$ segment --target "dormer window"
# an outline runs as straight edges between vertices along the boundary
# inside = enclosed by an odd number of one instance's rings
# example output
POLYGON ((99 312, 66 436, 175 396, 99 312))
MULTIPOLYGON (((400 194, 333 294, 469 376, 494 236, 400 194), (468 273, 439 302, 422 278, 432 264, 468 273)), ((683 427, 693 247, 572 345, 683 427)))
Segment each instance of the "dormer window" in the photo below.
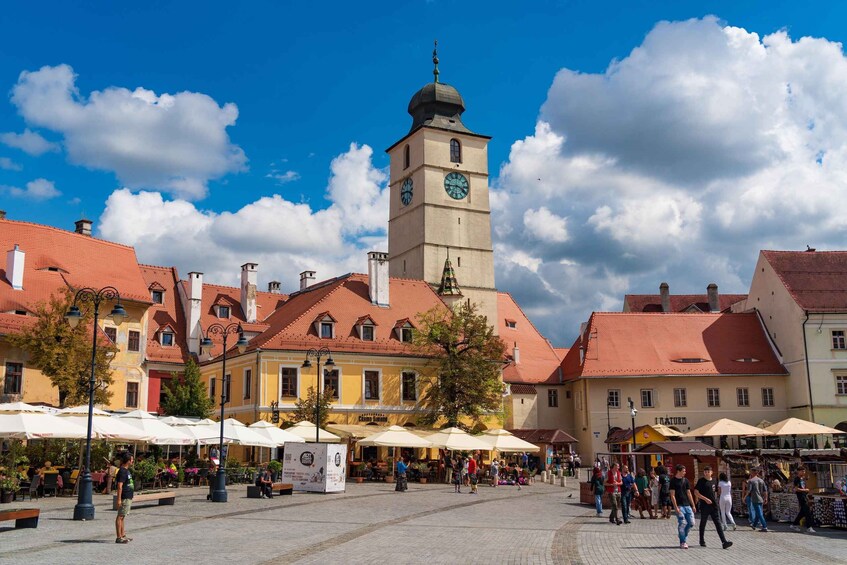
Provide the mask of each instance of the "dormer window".
POLYGON ((374 341, 374 325, 363 325, 361 329, 362 333, 362 341, 374 341))
POLYGON ((160 290, 151 290, 151 297, 153 304, 163 304, 164 300, 164 292, 160 290))
POLYGON ((517 324, 515 320, 505 319, 506 327, 512 329, 516 329, 516 324, 517 324))
POLYGON ((49 267, 48 266, 47 271, 52 272, 58 272, 61 270, 57 267, 49 267))
POLYGON ((218 314, 217 314, 219 318, 229 318, 230 316, 230 307, 228 306, 219 305, 217 308, 218 310, 218 314))
POLYGON ((397 338, 402 342, 407 343, 411 343, 413 340, 413 333, 414 327, 408 319, 404 319, 399 321, 395 325, 395 330, 397 338))
POLYGON ((356 322, 356 326, 359 336, 362 341, 375 341, 375 327, 377 324, 368 316, 361 316, 356 322))
POLYGON ((162 330, 160 336, 160 342, 162 346, 174 346, 174 332, 169 328, 162 330))
POLYGON ((333 336, 333 324, 330 322, 321 322, 320 327, 320 337, 322 338, 331 339, 333 336))
POLYGON ((333 339, 335 336, 335 326, 336 320, 327 312, 318 315, 314 322, 315 333, 322 339, 333 339))

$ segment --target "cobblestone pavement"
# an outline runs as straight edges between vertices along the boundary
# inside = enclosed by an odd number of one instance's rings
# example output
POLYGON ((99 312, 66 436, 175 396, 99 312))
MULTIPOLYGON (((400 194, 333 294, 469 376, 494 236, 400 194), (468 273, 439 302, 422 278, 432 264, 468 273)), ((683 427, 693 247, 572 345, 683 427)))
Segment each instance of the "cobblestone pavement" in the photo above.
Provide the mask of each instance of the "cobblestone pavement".
POLYGON ((391 484, 350 484, 346 493, 330 495, 299 494, 267 500, 247 499, 245 486, 230 487, 228 504, 207 503, 204 489, 178 489, 176 505, 135 507, 126 522, 131 544, 115 545, 110 497, 95 496, 96 520, 86 523, 71 521, 74 498, 51 498, 12 504, 2 508, 40 506, 42 513, 38 529, 15 530, 0 521, 0 563, 48 563, 52 565, 83 563, 298 563, 480 563, 672 563, 694 560, 711 563, 847 563, 847 532, 826 530, 815 536, 790 532, 786 525, 776 525, 774 533, 761 533, 742 527, 728 535, 735 544, 730 550, 721 550, 715 530, 707 529, 707 548, 697 547, 697 532, 691 532, 692 548, 685 552, 677 548, 675 521, 634 519, 631 525, 616 526, 594 516, 594 510, 576 503, 577 492, 541 483, 522 489, 480 487, 480 495, 455 494, 448 485, 411 485, 407 493, 395 493, 391 484))

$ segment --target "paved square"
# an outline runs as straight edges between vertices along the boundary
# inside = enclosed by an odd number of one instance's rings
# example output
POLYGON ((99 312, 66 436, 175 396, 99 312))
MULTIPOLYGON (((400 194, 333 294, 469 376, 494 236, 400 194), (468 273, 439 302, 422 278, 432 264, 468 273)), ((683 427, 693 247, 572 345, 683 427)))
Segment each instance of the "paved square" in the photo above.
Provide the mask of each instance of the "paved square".
POLYGON ((676 563, 681 559, 712 563, 779 564, 847 562, 847 532, 825 529, 815 536, 790 532, 786 525, 775 525, 773 533, 754 532, 745 526, 727 535, 735 544, 730 550, 721 550, 714 529, 707 529, 707 549, 698 547, 696 529, 689 538, 692 548, 685 552, 677 548, 675 520, 633 520, 631 525, 615 526, 595 516, 593 509, 578 504, 576 491, 539 483, 522 489, 480 486, 480 495, 454 494, 450 485, 411 485, 407 493, 395 493, 391 484, 349 484, 347 492, 333 495, 299 494, 267 500, 246 498, 246 486, 230 487, 228 504, 207 503, 204 488, 179 488, 175 506, 141 506, 134 508, 126 523, 131 544, 115 545, 111 497, 96 495, 97 518, 91 523, 72 522, 73 498, 52 498, 15 503, 5 508, 38 506, 43 510, 38 529, 13 530, 5 523, 0 524, 0 563, 88 564, 93 563, 304 563, 482 563, 676 563))

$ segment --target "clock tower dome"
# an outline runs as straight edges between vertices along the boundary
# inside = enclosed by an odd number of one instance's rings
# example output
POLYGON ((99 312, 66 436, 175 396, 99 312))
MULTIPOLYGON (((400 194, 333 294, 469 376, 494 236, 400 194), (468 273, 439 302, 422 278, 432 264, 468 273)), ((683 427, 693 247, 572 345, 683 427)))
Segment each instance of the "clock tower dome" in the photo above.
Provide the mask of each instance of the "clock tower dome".
MULTIPOLYGON (((497 298, 495 286, 489 200, 487 146, 490 137, 474 133, 463 124, 461 116, 465 109, 463 99, 455 88, 439 81, 438 58, 433 51, 434 81, 422 87, 412 98, 407 109, 413 120, 410 131, 386 151, 390 157, 389 270, 391 276, 425 280, 437 290, 441 287, 447 260, 451 264, 455 280, 461 287, 462 298, 476 304, 480 313, 487 316, 490 325, 497 329, 497 298)), ((446 302, 455 301, 454 294, 446 302)))

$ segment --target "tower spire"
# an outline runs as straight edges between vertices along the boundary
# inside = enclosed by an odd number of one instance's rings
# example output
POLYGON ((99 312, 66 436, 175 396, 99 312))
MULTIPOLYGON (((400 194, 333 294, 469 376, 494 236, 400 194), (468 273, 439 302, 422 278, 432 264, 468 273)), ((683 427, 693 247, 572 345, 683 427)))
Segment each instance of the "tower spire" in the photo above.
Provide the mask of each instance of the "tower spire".
POLYGON ((443 269, 441 283, 438 289, 438 294, 443 297, 461 297, 462 293, 449 258, 449 246, 443 269))
POLYGON ((434 42, 434 47, 432 60, 434 65, 433 76, 434 74, 434 82, 437 83, 439 82, 439 71, 438 66, 439 60, 437 56, 437 39, 434 42))

